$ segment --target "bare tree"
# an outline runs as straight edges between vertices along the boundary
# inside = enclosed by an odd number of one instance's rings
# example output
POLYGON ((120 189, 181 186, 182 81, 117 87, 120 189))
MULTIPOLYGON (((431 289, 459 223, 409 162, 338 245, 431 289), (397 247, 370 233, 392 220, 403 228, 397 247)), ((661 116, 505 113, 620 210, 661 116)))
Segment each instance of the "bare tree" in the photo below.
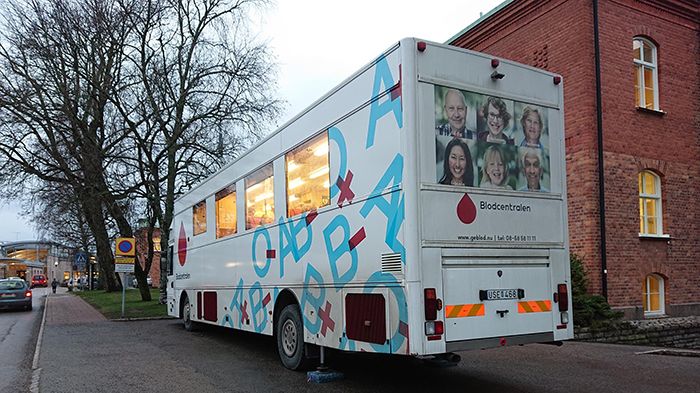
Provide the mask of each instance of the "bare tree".
POLYGON ((32 0, 28 2, 7 2, 0 39, 0 154, 2 161, 0 168, 11 183, 20 188, 25 180, 37 180, 71 189, 79 203, 95 241, 99 265, 108 291, 119 288, 114 275, 110 238, 106 226, 105 210, 113 216, 123 234, 130 235, 130 226, 124 226, 124 216, 120 202, 127 193, 114 193, 107 184, 108 157, 120 157, 120 145, 127 135, 126 130, 115 129, 113 124, 105 120, 113 87, 119 80, 125 38, 130 31, 128 18, 115 3, 92 0, 85 2, 32 0))
MULTIPOLYGON (((131 13, 136 38, 126 52, 130 81, 114 97, 115 105, 121 112, 140 153, 133 164, 140 176, 149 206, 149 217, 160 223, 162 256, 168 250, 169 230, 172 223, 174 200, 179 194, 235 156, 240 150, 259 138, 279 112, 280 101, 272 98, 275 74, 266 45, 256 44, 247 31, 245 23, 248 9, 265 5, 265 0, 155 0, 141 3, 139 10, 131 13)), ((161 302, 165 299, 167 276, 166 257, 161 259, 161 302)), ((146 281, 137 273, 138 281, 146 281)))

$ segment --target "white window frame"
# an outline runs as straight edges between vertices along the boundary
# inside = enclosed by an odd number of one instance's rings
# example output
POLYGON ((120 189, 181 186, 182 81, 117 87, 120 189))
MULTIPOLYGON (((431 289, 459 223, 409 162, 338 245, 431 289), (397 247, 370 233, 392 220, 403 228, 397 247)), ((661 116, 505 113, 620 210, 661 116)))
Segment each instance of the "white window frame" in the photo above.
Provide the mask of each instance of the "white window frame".
POLYGON ((657 58, 657 47, 650 40, 640 37, 635 37, 633 40, 633 49, 634 47, 634 42, 639 42, 641 46, 641 54, 640 59, 634 59, 635 71, 636 73, 636 66, 640 66, 642 70, 638 77, 639 93, 640 100, 638 108, 651 109, 659 111, 659 97, 658 99, 659 92, 657 58), (647 108, 646 96, 645 93, 644 70, 646 68, 651 69, 653 82, 654 83, 653 96, 654 101, 651 108, 647 108), (651 54, 652 62, 648 62, 644 61, 644 44, 648 45, 651 49, 651 54))
MULTIPOLYGON (((640 191, 639 196, 640 200, 652 199, 656 201, 656 233, 650 233, 649 229, 648 231, 646 218, 649 216, 646 213, 646 204, 642 202, 642 207, 643 211, 641 217, 642 222, 644 229, 643 231, 639 233, 639 236, 652 237, 664 237, 663 230, 663 214, 661 192, 661 184, 660 177, 655 173, 649 170, 645 170, 638 173, 638 182, 641 175, 651 176, 654 180, 654 188, 656 192, 652 194, 640 191)), ((641 184, 644 184, 643 180, 641 184)))
POLYGON ((644 313, 645 316, 656 316, 665 315, 665 280, 660 275, 656 274, 650 274, 645 277, 646 290, 644 294, 644 301, 646 306, 644 313), (653 277, 658 281, 659 285, 659 309, 651 311, 650 288, 650 279, 653 277))

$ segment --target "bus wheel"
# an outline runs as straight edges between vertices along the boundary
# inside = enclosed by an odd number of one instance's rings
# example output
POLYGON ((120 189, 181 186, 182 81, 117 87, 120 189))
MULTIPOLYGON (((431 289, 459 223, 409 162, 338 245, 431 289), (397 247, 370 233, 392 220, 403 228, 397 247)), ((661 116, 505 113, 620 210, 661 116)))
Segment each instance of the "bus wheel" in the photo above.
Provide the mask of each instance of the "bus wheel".
POLYGON ((192 320, 191 316, 192 308, 188 297, 185 297, 184 302, 182 316, 184 327, 186 331, 196 331, 197 324, 192 320))
POLYGON ((289 304, 281 312, 278 319, 276 329, 276 338, 279 356, 281 361, 286 368, 293 370, 302 370, 308 365, 309 360, 305 353, 303 334, 303 326, 299 306, 296 304, 289 304))

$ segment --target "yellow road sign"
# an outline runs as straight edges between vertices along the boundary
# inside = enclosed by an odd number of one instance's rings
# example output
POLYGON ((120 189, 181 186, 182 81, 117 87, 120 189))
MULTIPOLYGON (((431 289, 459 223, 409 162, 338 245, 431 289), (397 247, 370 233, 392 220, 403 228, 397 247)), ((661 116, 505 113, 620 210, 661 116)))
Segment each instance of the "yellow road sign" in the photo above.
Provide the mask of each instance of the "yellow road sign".
POLYGON ((117 238, 116 243, 115 256, 126 256, 131 257, 135 256, 135 238, 117 238))

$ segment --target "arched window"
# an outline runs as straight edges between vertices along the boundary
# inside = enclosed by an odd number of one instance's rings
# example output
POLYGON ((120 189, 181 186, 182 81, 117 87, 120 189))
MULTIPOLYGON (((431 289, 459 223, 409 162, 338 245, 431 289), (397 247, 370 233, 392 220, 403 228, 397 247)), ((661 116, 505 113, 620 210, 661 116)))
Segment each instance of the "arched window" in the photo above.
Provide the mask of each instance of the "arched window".
POLYGON ((634 62, 635 74, 635 103, 637 107, 655 110, 659 110, 658 99, 657 52, 656 46, 648 40, 636 36, 633 41, 634 62))
POLYGON ((662 236, 662 214, 660 180, 656 174, 650 171, 643 171, 638 174, 640 228, 639 235, 662 236))
POLYGON ((661 315, 665 313, 664 300, 664 281, 662 277, 656 274, 650 274, 644 279, 643 287, 644 311, 645 315, 661 315))

